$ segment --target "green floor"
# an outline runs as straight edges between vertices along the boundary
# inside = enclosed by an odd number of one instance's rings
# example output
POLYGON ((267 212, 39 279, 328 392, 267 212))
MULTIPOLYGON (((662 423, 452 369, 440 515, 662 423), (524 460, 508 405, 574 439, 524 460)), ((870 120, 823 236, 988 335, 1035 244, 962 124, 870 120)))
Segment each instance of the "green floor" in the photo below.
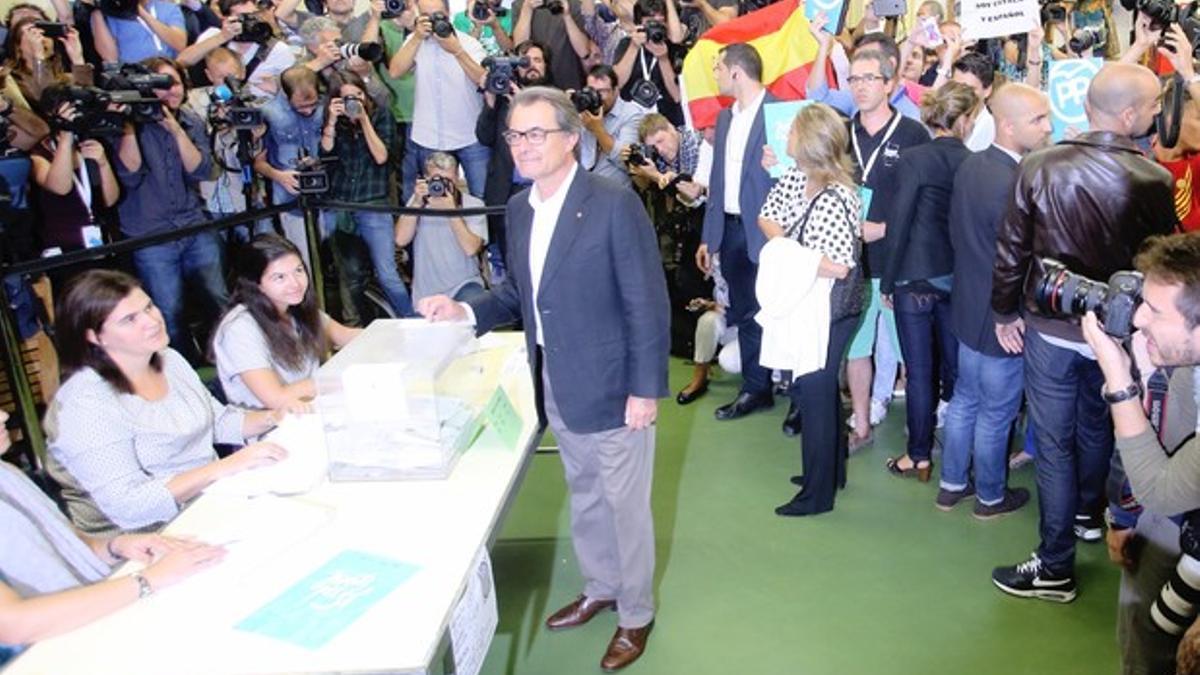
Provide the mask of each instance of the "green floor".
MULTIPOLYGON (((1024 674, 1113 673, 1118 667, 1113 625, 1118 571, 1108 561, 1102 544, 1078 545, 1077 566, 1080 596, 1069 606, 1004 596, 991 585, 990 568, 1023 560, 1037 543, 1037 503, 1012 516, 985 523, 971 518, 969 502, 948 515, 933 508, 937 480, 925 485, 889 476, 883 466, 886 455, 903 452, 903 404, 894 404, 875 445, 849 460, 849 486, 839 496, 835 512, 814 518, 784 519, 771 510, 795 493, 786 479, 800 467, 798 440, 785 439, 779 430, 786 406, 736 422, 716 423, 711 411, 735 395, 736 377, 715 381, 708 395, 687 408, 665 400, 660 408, 653 501, 658 550, 657 580, 658 618, 646 655, 626 672, 645 674, 1024 674)), ((582 586, 570 543, 565 485, 557 455, 538 455, 533 464, 493 552, 501 621, 483 670, 484 674, 598 674, 598 663, 615 626, 615 614, 606 613, 582 628, 550 635, 541 624, 546 615, 573 598, 582 586)), ((691 367, 672 359, 672 390, 685 385, 691 367)), ((1033 487, 1032 466, 1013 473, 1012 484, 1033 487)))

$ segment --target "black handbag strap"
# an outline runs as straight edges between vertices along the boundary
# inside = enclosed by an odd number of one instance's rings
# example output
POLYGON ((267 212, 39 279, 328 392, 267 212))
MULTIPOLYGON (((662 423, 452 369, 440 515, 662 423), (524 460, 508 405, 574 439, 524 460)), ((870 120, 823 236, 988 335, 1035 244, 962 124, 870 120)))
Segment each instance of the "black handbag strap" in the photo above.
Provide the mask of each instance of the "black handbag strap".
MULTIPOLYGON (((841 206, 846 217, 847 223, 852 225, 852 215, 845 201, 837 192, 834 185, 827 185, 815 195, 809 202, 801 219, 794 225, 785 231, 785 236, 802 243, 804 231, 813 209, 822 196, 828 193, 832 195, 841 206), (792 237, 795 232, 796 236, 792 237)), ((851 237, 855 242, 855 253, 856 263, 859 256, 860 247, 858 237, 851 237)))

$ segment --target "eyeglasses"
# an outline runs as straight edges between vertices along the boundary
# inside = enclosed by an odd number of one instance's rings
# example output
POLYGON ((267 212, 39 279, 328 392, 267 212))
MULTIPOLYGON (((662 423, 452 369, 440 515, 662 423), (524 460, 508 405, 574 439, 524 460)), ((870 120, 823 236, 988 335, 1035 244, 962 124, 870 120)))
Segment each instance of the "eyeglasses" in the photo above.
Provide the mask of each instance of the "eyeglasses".
POLYGON ((865 74, 863 75, 854 75, 847 77, 848 84, 853 85, 861 83, 866 84, 872 84, 876 82, 881 82, 886 81, 886 78, 879 74, 865 74))
POLYGON ((509 146, 516 145, 519 139, 525 139, 532 145, 540 145, 544 143, 549 134, 558 132, 565 133, 569 131, 562 129, 543 129, 539 127, 534 127, 524 131, 508 130, 503 133, 502 137, 509 146))

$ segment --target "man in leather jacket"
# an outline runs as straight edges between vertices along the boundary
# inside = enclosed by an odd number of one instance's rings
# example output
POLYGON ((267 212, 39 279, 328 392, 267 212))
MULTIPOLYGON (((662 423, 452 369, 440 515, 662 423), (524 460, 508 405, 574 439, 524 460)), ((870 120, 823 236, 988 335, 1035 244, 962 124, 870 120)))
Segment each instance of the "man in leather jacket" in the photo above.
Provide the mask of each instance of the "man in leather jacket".
POLYGON ((1068 602, 1075 598, 1074 547, 1076 536, 1094 542, 1103 534, 1099 516, 1104 506, 1104 483, 1114 446, 1109 411, 1100 393, 1104 378, 1082 336, 1078 317, 1053 317, 1037 311, 1031 292, 1045 275, 1040 261, 1050 257, 1063 263, 1073 272, 1104 283, 1115 271, 1131 269, 1133 256, 1147 236, 1171 232, 1177 227, 1170 174, 1141 153, 1133 139, 1148 133, 1160 108, 1158 79, 1144 66, 1110 63, 1091 82, 1085 102, 1091 131, 1028 156, 1021 166, 1013 202, 999 230, 992 299, 998 341, 1009 353, 1024 353, 1026 397, 1035 427, 1038 451, 1036 479, 1039 495, 1041 544, 1028 562, 994 569, 993 582, 1002 590, 1013 595, 1068 602))

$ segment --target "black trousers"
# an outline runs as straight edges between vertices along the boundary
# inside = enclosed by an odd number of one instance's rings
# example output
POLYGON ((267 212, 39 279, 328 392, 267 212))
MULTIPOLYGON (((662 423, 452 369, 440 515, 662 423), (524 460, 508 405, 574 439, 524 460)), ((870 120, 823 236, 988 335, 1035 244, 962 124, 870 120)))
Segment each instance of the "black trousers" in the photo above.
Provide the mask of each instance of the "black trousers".
POLYGON ((848 448, 839 388, 840 364, 860 318, 856 315, 834 321, 831 326, 825 368, 798 377, 793 383, 792 391, 797 393, 802 417, 801 445, 804 486, 796 499, 804 503, 806 513, 816 514, 832 510, 837 489, 845 485, 848 448))
POLYGON ((744 229, 740 216, 726 214, 720 251, 720 267, 729 289, 730 306, 727 311, 727 325, 737 325, 743 380, 741 392, 756 395, 771 396, 771 372, 759 364, 762 336, 762 328, 753 318, 760 308, 755 293, 758 265, 750 260, 744 229))

